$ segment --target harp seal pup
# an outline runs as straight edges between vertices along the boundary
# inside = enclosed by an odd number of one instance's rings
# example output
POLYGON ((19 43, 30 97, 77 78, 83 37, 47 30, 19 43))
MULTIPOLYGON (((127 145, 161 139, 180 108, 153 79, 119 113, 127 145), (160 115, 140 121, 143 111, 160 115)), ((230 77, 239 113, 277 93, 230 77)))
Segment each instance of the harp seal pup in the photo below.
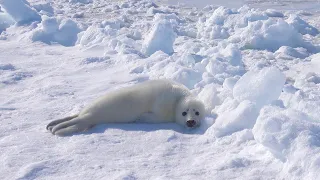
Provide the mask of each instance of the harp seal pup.
POLYGON ((111 123, 129 123, 133 122, 156 123, 175 122, 188 128, 194 128, 200 125, 205 116, 205 107, 202 101, 195 98, 185 86, 170 80, 163 79, 161 80, 151 80, 128 87, 109 92, 105 95, 101 97, 84 109, 78 114, 50 122, 47 126, 47 130, 51 131, 55 135, 61 136, 72 135, 70 134, 84 131, 98 124, 111 123))

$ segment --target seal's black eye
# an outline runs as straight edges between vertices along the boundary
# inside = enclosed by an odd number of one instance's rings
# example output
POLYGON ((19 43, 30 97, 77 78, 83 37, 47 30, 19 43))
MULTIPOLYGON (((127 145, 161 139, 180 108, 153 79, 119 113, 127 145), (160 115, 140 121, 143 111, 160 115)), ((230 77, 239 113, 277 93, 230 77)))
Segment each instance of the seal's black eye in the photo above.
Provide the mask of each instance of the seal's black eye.
POLYGON ((199 111, 195 112, 195 115, 199 116, 201 114, 198 112, 199 111))
POLYGON ((182 116, 186 116, 187 114, 187 112, 183 112, 182 115, 182 116))

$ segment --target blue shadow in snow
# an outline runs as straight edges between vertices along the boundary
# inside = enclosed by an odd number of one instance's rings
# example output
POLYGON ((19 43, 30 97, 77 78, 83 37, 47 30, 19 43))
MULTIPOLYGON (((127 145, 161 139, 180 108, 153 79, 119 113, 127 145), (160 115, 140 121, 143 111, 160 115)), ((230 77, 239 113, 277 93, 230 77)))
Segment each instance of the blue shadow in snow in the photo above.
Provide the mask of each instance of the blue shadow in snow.
POLYGON ((86 134, 84 135, 94 134, 99 133, 97 134, 103 133, 109 129, 118 129, 126 131, 140 131, 149 132, 163 130, 171 130, 179 133, 186 134, 196 134, 200 135, 205 133, 205 132, 208 128, 210 128, 205 125, 195 128, 190 129, 192 128, 183 127, 175 123, 120 123, 110 123, 106 124, 99 124, 85 132, 73 134, 73 135, 80 134, 86 134))

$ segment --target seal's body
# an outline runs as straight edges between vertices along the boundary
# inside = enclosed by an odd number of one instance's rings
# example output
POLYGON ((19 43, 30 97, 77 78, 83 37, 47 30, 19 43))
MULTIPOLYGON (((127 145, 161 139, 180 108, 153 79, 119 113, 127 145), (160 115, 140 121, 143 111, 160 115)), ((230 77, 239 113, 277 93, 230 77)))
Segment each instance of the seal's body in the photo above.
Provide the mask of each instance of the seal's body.
POLYGON ((194 98, 185 86, 169 80, 151 80, 142 83, 110 92, 100 98, 86 108, 82 110, 79 114, 54 121, 48 124, 47 128, 54 134, 59 135, 67 135, 76 132, 83 131, 97 124, 108 123, 127 123, 139 121, 140 122, 154 123, 175 122, 184 126, 195 127, 199 125, 201 120, 204 118, 204 104, 194 98))

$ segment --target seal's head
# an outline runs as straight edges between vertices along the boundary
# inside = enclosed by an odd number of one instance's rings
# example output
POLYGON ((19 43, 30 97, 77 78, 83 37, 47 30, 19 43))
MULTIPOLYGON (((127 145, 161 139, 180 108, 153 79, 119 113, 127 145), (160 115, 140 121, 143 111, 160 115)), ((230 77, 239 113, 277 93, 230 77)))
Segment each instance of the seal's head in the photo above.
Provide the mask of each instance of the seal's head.
POLYGON ((176 122, 181 125, 190 128, 194 128, 199 126, 203 120, 205 116, 205 107, 203 103, 199 100, 195 99, 191 97, 187 97, 180 100, 177 105, 175 114, 176 118, 176 122))

